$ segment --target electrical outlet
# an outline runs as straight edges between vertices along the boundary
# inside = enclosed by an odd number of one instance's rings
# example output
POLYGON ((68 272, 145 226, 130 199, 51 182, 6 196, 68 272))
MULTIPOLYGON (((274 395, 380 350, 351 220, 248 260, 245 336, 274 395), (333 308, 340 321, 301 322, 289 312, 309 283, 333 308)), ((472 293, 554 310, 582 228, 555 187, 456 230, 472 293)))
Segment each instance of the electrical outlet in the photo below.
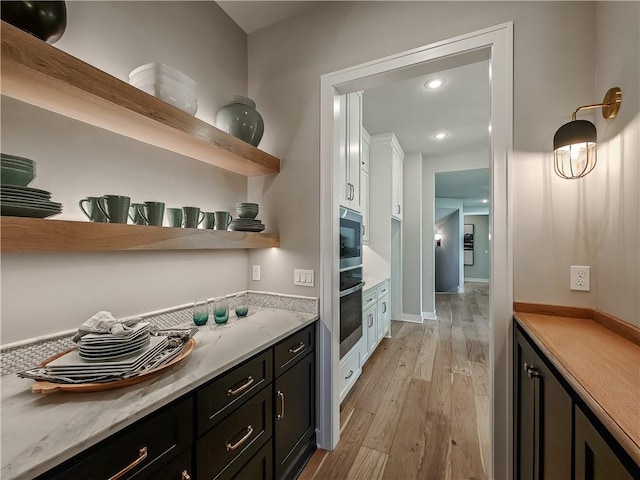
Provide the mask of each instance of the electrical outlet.
POLYGON ((580 291, 590 291, 590 266, 571 266, 571 282, 570 289, 580 291))
POLYGON ((252 279, 255 281, 259 281, 261 276, 261 274, 260 265, 253 265, 252 275, 252 279))
POLYGON ((312 270, 294 269, 294 285, 310 287, 314 287, 314 271, 312 270))

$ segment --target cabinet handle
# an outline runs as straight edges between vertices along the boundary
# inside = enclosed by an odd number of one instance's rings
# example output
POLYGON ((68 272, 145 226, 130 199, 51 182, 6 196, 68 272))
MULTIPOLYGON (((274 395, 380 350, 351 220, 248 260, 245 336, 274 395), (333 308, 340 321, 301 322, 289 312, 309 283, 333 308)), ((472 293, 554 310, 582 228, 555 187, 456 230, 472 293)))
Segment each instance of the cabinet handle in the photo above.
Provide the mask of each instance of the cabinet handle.
POLYGON ((532 379, 541 378, 542 376, 537 370, 536 368, 530 365, 526 362, 524 362, 524 369, 527 374, 531 380, 532 379))
POLYGON ((368 317, 369 320, 368 327, 372 327, 373 325, 373 315, 371 314, 369 314, 368 317))
POLYGON ((242 392, 248 388, 254 383, 254 379, 252 376, 248 376, 246 382, 238 388, 234 389, 231 388, 227 390, 227 396, 234 396, 242 392))
POLYGON ((116 480, 122 478, 125 474, 133 469, 141 463, 147 458, 147 447, 145 446, 139 450, 139 454, 138 458, 131 463, 119 472, 113 476, 108 479, 110 480, 116 480))
POLYGON ((351 191, 351 195, 350 200, 354 200, 355 196, 355 186, 352 184, 350 184, 351 191))
POLYGON ((239 441, 234 444, 228 443, 226 443, 226 450, 228 451, 232 451, 236 449, 240 446, 252 435, 253 431, 253 427, 249 424, 246 428, 246 433, 239 441))
POLYGON ((397 205, 397 214, 399 215, 401 211, 401 206, 399 205, 397 205))
POLYGON ((352 370, 351 369, 349 373, 345 378, 345 380, 348 380, 353 375, 354 371, 352 370))
POLYGON ((188 474, 187 470, 183 470, 181 473, 181 480, 191 480, 191 476, 188 474))
POLYGON ((285 412, 285 397, 283 392, 278 390, 277 395, 280 399, 281 405, 281 413, 278 414, 277 417, 278 420, 282 420, 284 418, 285 412))
POLYGON ((304 342, 300 342, 298 346, 294 348, 293 347, 289 349, 289 353, 292 354, 296 354, 303 350, 304 349, 306 345, 304 342))
POLYGON ((386 301, 384 302, 383 303, 383 313, 386 313, 387 311, 387 305, 386 301))
POLYGON ((363 223, 362 227, 363 231, 362 229, 362 235, 365 236, 366 232, 365 234, 366 230, 366 227, 363 223))

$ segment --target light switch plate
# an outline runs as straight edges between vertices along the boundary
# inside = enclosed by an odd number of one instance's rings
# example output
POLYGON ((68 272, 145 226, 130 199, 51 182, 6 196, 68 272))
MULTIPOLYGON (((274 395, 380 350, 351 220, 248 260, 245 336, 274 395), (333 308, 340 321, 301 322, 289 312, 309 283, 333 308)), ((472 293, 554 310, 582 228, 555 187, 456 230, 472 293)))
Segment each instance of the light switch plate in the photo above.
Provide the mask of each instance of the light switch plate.
POLYGON ((253 265, 252 272, 252 279, 255 281, 259 281, 261 276, 261 272, 260 265, 253 265))
POLYGON ((314 270, 294 269, 294 285, 310 287, 314 286, 314 270))

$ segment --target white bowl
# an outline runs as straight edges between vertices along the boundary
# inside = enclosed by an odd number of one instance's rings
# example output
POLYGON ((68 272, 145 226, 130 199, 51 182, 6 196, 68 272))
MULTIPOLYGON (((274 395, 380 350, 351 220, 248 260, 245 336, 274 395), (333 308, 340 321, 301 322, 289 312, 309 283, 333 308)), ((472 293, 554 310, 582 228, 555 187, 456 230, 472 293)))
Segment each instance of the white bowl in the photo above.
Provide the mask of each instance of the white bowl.
POLYGON ((150 85, 143 87, 136 87, 141 90, 162 100, 194 116, 198 108, 197 101, 193 101, 193 100, 177 93, 171 89, 154 85, 150 85))
POLYGON ((146 87, 152 85, 162 88, 167 88, 180 95, 192 99, 193 101, 197 101, 197 92, 193 89, 174 80, 169 77, 163 76, 159 76, 154 78, 147 78, 135 83, 131 83, 131 85, 140 88, 146 87))
POLYGON ((196 82, 186 75, 173 67, 168 65, 156 62, 152 62, 138 67, 129 73, 129 82, 132 84, 137 84, 149 77, 154 78, 160 75, 171 78, 173 80, 193 90, 196 90, 196 82))

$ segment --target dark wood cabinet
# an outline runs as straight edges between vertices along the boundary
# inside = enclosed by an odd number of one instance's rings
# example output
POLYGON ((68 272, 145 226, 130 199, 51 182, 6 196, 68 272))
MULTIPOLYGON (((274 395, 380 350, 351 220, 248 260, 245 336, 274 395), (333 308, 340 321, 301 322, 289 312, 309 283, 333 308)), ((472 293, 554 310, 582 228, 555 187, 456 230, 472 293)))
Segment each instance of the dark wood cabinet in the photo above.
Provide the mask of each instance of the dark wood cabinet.
POLYGON ((88 480, 110 478, 119 473, 119 479, 140 480, 208 480, 264 480, 296 478, 315 450, 315 322, 263 351, 191 392, 42 475, 38 479, 88 480))
POLYGON ((620 480, 640 478, 640 468, 589 410, 581 399, 517 323, 514 329, 514 370, 513 374, 514 416, 514 477, 518 480, 570 479, 581 480, 620 480))
POLYGON ((515 404, 516 450, 516 479, 558 479, 571 478, 571 470, 572 400, 554 374, 520 331, 517 330, 514 353, 516 362, 514 367, 516 394, 515 404))
POLYGON ((314 407, 315 391, 315 355, 310 353, 278 378, 275 383, 275 459, 276 479, 295 478, 304 464, 300 465, 301 460, 305 460, 305 455, 310 447, 315 448, 315 411, 314 407))

